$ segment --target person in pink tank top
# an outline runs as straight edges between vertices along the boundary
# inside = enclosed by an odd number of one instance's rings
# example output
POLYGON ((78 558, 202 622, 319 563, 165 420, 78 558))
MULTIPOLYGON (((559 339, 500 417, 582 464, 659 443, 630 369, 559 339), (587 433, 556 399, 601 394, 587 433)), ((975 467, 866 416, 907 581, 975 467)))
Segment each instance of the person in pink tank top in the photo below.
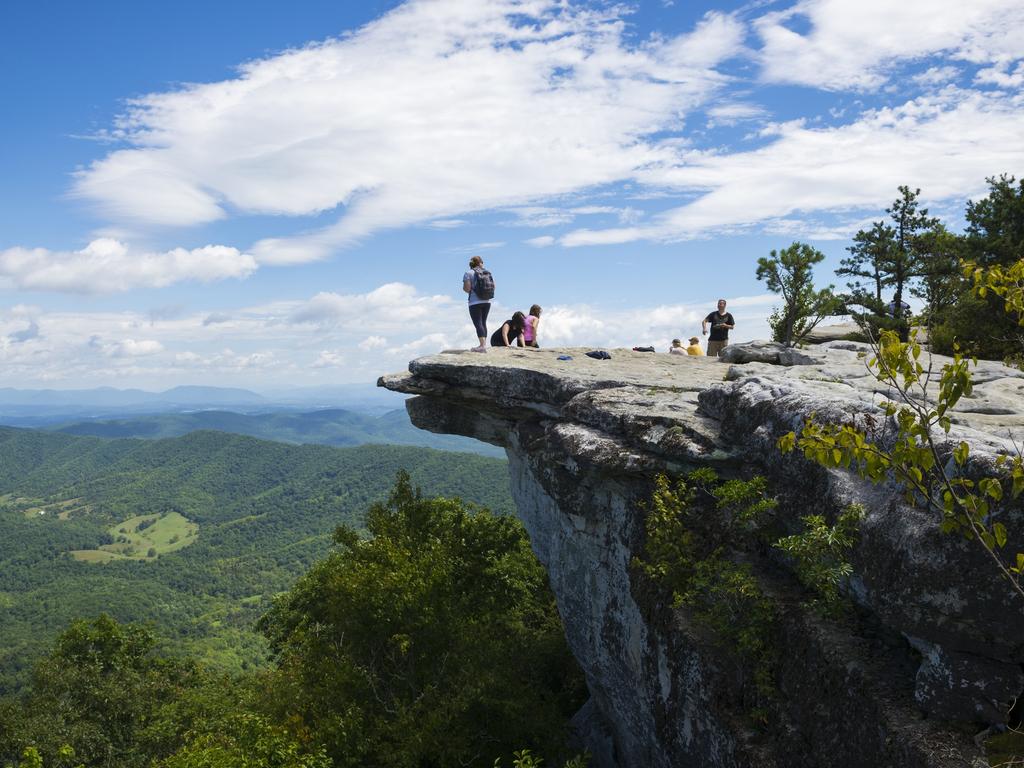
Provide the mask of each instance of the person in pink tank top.
POLYGON ((529 314, 526 316, 523 330, 524 344, 528 347, 539 348, 537 341, 537 336, 542 310, 539 305, 533 304, 530 309, 529 314))

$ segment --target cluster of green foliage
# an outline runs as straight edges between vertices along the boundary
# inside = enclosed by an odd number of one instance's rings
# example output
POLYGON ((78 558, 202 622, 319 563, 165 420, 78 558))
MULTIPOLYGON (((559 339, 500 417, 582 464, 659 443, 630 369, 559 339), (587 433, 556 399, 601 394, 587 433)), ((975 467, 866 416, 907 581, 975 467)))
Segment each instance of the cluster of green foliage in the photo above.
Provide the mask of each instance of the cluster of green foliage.
POLYGON ((807 420, 798 437, 793 431, 779 439, 779 447, 786 452, 799 448, 808 459, 823 466, 848 468, 877 484, 893 477, 903 485, 905 500, 912 504, 923 503, 942 514, 941 529, 946 532, 955 532, 979 543, 1014 590, 1024 598, 1024 552, 1003 556, 1008 543, 1007 530, 998 517, 998 504, 1006 497, 1018 497, 1024 489, 1024 463, 1020 454, 998 456, 993 473, 978 477, 969 472, 970 447, 965 441, 951 447, 936 436, 951 431, 950 412, 963 396, 970 396, 973 384, 969 361, 958 352, 938 375, 938 390, 933 401, 928 388, 935 377, 921 362, 921 347, 914 337, 904 344, 894 331, 883 331, 869 366, 898 396, 882 405, 895 433, 873 440, 856 424, 833 425, 807 420))
MULTIPOLYGON (((512 768, 541 768, 544 762, 543 758, 536 756, 528 749, 524 749, 513 753, 513 757, 511 763, 512 768)), ((577 755, 567 760, 564 764, 563 768, 586 768, 589 761, 588 755, 577 755)), ((496 758, 494 763, 493 768, 501 768, 502 764, 501 758, 496 758)))
POLYGON ((805 527, 802 533, 784 537, 775 542, 774 546, 789 555, 796 575, 805 586, 815 592, 820 603, 831 612, 841 605, 840 585, 852 574, 852 567, 846 558, 859 537, 859 525, 865 512, 859 505, 851 505, 841 512, 834 525, 830 525, 822 515, 809 515, 801 518, 805 527))
POLYGON ((946 234, 937 218, 929 217, 927 209, 919 209, 920 189, 912 191, 906 186, 899 186, 899 196, 886 211, 890 223, 876 221, 870 230, 861 230, 854 237, 854 245, 848 249, 851 255, 843 261, 836 275, 850 277, 850 292, 844 297, 847 308, 862 325, 870 328, 875 335, 881 329, 894 330, 902 341, 907 341, 910 327, 909 317, 901 310, 889 311, 883 295, 884 288, 892 291, 892 304, 900 308, 914 289, 923 288, 922 298, 937 298, 938 293, 928 287, 957 272, 955 258, 937 245, 946 243, 946 234))
POLYGON ((833 314, 838 310, 840 302, 833 292, 833 285, 819 290, 814 288, 813 266, 824 260, 824 254, 808 245, 796 242, 778 252, 773 250, 768 258, 758 258, 757 280, 763 280, 769 290, 780 295, 783 301, 783 306, 774 310, 769 318, 774 340, 792 347, 805 340, 816 325, 825 317, 833 314))
POLYGON ((777 539, 778 521, 773 518, 778 502, 767 494, 767 481, 762 477, 721 481, 713 470, 704 467, 674 481, 663 475, 656 476, 650 499, 641 505, 646 514, 644 556, 635 560, 636 568, 670 592, 674 607, 686 609, 698 625, 704 627, 736 661, 740 683, 752 682, 755 695, 750 702, 750 714, 759 720, 765 717, 764 703, 774 695, 774 670, 780 650, 773 641, 778 614, 776 601, 764 592, 750 564, 750 556, 770 545, 785 553, 802 584, 815 596, 808 603, 835 612, 840 604, 840 585, 852 572, 846 558, 855 542, 862 510, 854 506, 842 512, 833 526, 821 515, 804 516, 802 531, 777 539))
POLYGON ((0 427, 0 694, 26 684, 33 660, 42 655, 49 639, 76 618, 107 612, 120 621, 153 623, 164 643, 221 668, 238 670, 266 663, 268 645, 252 626, 276 594, 286 589, 331 547, 332 530, 341 522, 360 528, 368 506, 387 497, 395 473, 403 467, 429 493, 445 492, 507 514, 513 510, 504 462, 479 456, 391 446, 369 446, 342 449, 319 446, 293 446, 222 433, 199 432, 171 440, 108 440, 0 427), (138 533, 136 521, 164 520, 138 533))
POLYGON ((674 606, 686 608, 698 623, 706 627, 738 661, 739 674, 749 676, 760 695, 770 695, 773 689, 772 672, 776 650, 771 641, 776 612, 772 601, 764 593, 743 555, 759 538, 776 501, 766 496, 766 481, 759 476, 748 481, 738 480, 720 481, 712 469, 703 468, 673 482, 666 475, 657 475, 650 500, 644 503, 646 538, 643 557, 634 561, 639 570, 671 592, 674 606))
MULTIPOLYGON (((544 571, 532 554, 520 522, 452 499, 425 497, 402 472, 387 501, 373 505, 366 517, 366 538, 350 525, 338 528, 335 549, 278 599, 259 623, 275 651, 271 666, 228 676, 161 649, 152 630, 106 617, 74 621, 36 668, 26 690, 0 701, 0 764, 55 768, 327 768, 331 766, 491 766, 506 760, 522 768, 567 758, 565 724, 584 699, 583 680, 567 649, 544 571)), ((566 765, 582 768, 582 758, 566 765)))
MULTIPOLYGON (((986 268, 979 266, 976 262, 968 261, 963 264, 964 276, 971 281, 973 295, 980 300, 985 300, 991 295, 997 296, 1003 301, 1006 314, 1016 321, 1017 328, 1024 327, 1024 252, 1019 260, 1005 266, 997 264, 986 268)), ((1024 333, 1017 331, 1017 348, 1006 355, 1008 361, 1019 367, 1024 367, 1024 333)), ((1024 244, 1024 234, 1020 240, 1024 244)))
POLYGON ((956 239, 957 263, 966 265, 965 271, 957 270, 951 282, 955 299, 929 322, 932 349, 948 355, 956 343, 971 355, 989 359, 1020 360, 1024 346, 1019 323, 1020 316, 994 287, 984 290, 988 275, 1001 283, 1000 276, 1020 275, 1024 258, 1024 179, 1016 180, 1011 175, 988 179, 990 193, 980 200, 969 202, 965 213, 967 228, 965 234, 956 239))

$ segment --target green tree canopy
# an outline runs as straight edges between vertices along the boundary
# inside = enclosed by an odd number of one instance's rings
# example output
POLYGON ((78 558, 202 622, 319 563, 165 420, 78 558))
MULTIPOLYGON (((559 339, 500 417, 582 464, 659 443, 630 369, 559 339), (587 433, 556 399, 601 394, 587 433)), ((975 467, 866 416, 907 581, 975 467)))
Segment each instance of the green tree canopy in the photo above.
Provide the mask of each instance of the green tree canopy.
POLYGON ((770 319, 774 340, 791 346, 803 339, 821 320, 836 309, 838 303, 833 293, 833 285, 817 291, 813 286, 813 266, 824 260, 824 254, 808 245, 796 241, 781 251, 772 250, 768 258, 758 258, 757 279, 764 281, 769 290, 780 295, 783 300, 783 307, 775 312, 770 319))
POLYGON ((918 206, 919 189, 911 191, 908 186, 899 186, 899 196, 886 211, 891 223, 875 222, 870 230, 861 230, 854 237, 854 245, 847 249, 852 255, 843 261, 837 275, 850 277, 850 292, 845 297, 848 309, 862 324, 866 324, 876 331, 880 328, 894 328, 904 342, 909 334, 909 322, 900 309, 918 280, 928 274, 930 259, 928 247, 935 242, 935 231, 939 224, 938 219, 928 216, 928 211, 918 206), (882 292, 886 289, 892 289, 892 303, 897 310, 889 312, 882 292), (853 307, 861 307, 862 311, 856 311, 853 307))
POLYGON ((166 703, 197 683, 197 669, 190 663, 164 658, 154 653, 155 637, 151 631, 139 625, 121 624, 105 614, 93 620, 76 620, 58 639, 54 650, 35 667, 30 693, 23 697, 8 731, 3 749, 9 756, 29 744, 34 745, 48 764, 64 765, 62 754, 69 745, 75 755, 72 764, 108 768, 149 765, 149 750, 144 732, 166 703))
MULTIPOLYGON (((932 336, 932 349, 947 354, 952 351, 954 342, 972 354, 989 359, 1017 359, 1021 352, 1021 332, 1015 314, 1006 312, 1003 298, 995 290, 983 295, 973 291, 973 280, 963 280, 958 274, 951 279, 956 298, 936 314, 932 336)), ((1024 182, 1006 174, 988 179, 988 195, 978 200, 968 202, 965 217, 967 221, 966 234, 959 239, 958 257, 991 274, 999 274, 990 270, 1009 270, 1024 258, 1024 182)))
POLYGON ((566 721, 582 700, 581 680, 566 647, 544 571, 532 554, 519 521, 470 508, 457 499, 425 498, 402 472, 387 503, 373 505, 367 519, 368 540, 346 526, 336 531, 337 550, 311 570, 261 621, 279 659, 275 697, 279 719, 290 718, 316 734, 336 766, 409 766, 486 765, 527 745, 550 758, 559 756, 566 721))

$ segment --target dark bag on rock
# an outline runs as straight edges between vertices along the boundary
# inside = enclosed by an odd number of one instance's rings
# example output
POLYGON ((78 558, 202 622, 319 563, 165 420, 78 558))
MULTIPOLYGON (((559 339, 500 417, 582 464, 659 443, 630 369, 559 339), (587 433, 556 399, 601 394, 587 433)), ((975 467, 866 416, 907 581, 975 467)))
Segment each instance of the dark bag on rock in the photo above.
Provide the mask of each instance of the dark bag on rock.
POLYGON ((473 283, 473 291, 478 298, 484 300, 489 300, 493 298, 495 294, 495 282, 491 273, 483 267, 477 267, 473 269, 475 277, 473 283))

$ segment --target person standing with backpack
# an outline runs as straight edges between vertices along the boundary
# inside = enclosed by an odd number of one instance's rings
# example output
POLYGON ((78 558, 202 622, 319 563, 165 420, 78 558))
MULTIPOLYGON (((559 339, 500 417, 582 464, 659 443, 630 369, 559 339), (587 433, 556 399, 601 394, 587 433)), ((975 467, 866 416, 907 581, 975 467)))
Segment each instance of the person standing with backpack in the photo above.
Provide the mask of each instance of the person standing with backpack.
POLYGON ((487 318, 489 313, 491 300, 494 296, 495 290, 495 280, 489 271, 485 269, 482 257, 474 255, 469 261, 469 270, 463 276, 463 289, 468 295, 468 301, 469 313, 479 341, 479 345, 470 351, 485 353, 487 349, 487 318))

